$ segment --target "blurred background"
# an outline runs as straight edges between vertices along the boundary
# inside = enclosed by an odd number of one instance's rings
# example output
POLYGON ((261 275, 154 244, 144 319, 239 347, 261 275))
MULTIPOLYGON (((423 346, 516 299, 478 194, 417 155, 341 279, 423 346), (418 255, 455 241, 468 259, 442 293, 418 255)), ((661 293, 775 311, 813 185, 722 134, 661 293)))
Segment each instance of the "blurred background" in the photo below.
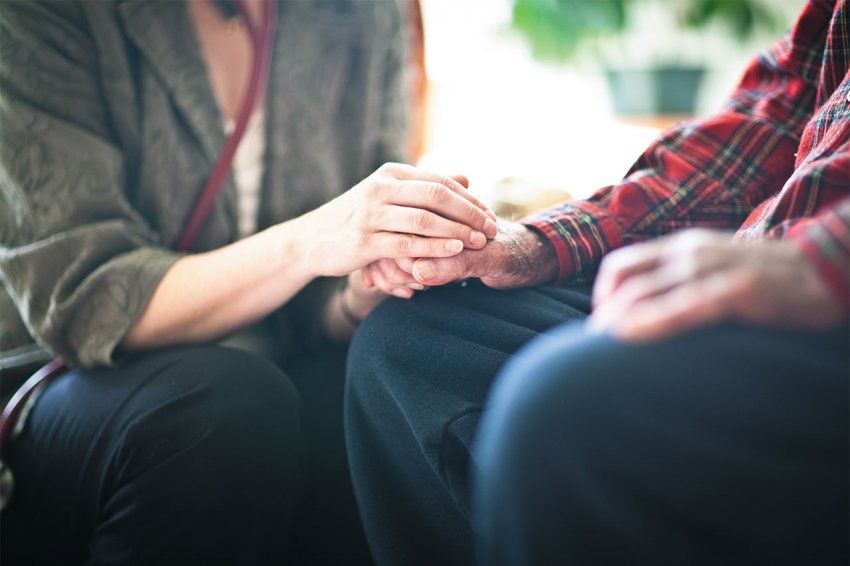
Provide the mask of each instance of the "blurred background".
POLYGON ((681 120, 715 110, 735 84, 749 59, 784 34, 806 0, 405 0, 411 33, 411 86, 415 97, 412 147, 421 165, 441 172, 468 174, 477 193, 504 215, 515 217, 566 198, 585 198, 597 189, 620 179, 642 150, 661 130, 681 120))

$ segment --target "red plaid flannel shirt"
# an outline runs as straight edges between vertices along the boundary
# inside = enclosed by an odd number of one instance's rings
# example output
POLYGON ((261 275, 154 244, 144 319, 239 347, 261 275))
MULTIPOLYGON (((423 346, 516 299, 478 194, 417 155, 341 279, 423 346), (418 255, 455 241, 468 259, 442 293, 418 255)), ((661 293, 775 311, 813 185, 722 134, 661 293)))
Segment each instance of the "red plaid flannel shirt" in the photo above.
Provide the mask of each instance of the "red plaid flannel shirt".
POLYGON ((688 227, 737 228, 739 238, 781 238, 797 244, 812 261, 846 306, 850 306, 850 0, 810 0, 789 34, 751 63, 722 111, 707 118, 681 123, 664 132, 642 155, 620 183, 603 188, 586 200, 569 201, 527 218, 523 222, 540 230, 553 242, 560 262, 560 282, 567 283, 591 279, 603 255, 616 248, 688 227))

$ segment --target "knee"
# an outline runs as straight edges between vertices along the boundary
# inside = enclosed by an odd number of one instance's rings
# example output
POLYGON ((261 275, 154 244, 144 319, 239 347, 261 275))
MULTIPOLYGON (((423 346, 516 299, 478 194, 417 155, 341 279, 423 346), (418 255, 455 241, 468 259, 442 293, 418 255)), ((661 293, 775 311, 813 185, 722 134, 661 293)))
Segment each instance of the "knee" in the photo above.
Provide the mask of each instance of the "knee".
POLYGON ((300 401, 295 387, 282 370, 269 361, 257 355, 240 350, 220 347, 199 347, 186 350, 162 377, 166 380, 180 380, 186 389, 204 393, 199 395, 196 407, 198 413, 238 429, 249 429, 260 432, 271 427, 280 427, 298 420, 300 413, 300 401))
POLYGON ((284 373, 267 360, 243 351, 217 347, 205 346, 179 350, 171 355, 171 359, 136 395, 122 435, 124 445, 133 447, 131 467, 150 468, 177 457, 189 476, 217 477, 225 482, 241 481, 262 476, 274 482, 276 477, 289 477, 302 465, 303 451, 300 418, 300 403, 296 390, 284 373))
POLYGON ((393 383, 391 376, 409 358, 416 349, 419 321, 417 314, 419 310, 418 305, 413 303, 391 298, 381 304, 363 321, 353 338, 349 348, 347 362, 347 398, 360 393, 369 397, 393 383))
POLYGON ((407 304, 403 301, 391 298, 379 305, 361 324, 354 336, 350 345, 348 357, 350 369, 357 373, 358 369, 371 367, 374 362, 404 348, 407 333, 402 330, 413 321, 407 304))
POLYGON ((700 407, 700 397, 712 394, 711 386, 719 365, 707 363, 694 369, 693 359, 703 348, 702 335, 686 336, 670 341, 643 345, 622 343, 608 336, 587 334, 582 325, 568 325, 537 339, 522 349, 502 370, 490 394, 475 448, 482 494, 512 489, 519 498, 547 498, 540 490, 551 490, 554 481, 567 490, 572 483, 585 484, 590 480, 586 470, 630 469, 630 461, 652 452, 668 430, 677 430, 690 418, 683 406, 700 407))
POLYGON ((570 469, 576 470, 588 464, 587 458, 605 458, 603 452, 617 453, 625 418, 623 408, 629 401, 629 388, 623 385, 640 371, 638 360, 623 355, 622 346, 609 337, 588 335, 581 325, 572 324, 537 339, 519 351, 500 373, 490 394, 475 448, 481 492, 503 493, 509 489, 515 492, 518 499, 546 497, 544 491, 552 488, 545 480, 564 481, 570 469))

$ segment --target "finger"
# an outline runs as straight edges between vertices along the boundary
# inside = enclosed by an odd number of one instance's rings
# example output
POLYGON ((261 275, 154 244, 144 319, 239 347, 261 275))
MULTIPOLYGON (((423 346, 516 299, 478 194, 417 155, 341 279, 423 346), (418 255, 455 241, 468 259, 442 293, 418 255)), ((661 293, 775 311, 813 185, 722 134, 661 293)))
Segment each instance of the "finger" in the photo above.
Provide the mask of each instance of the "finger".
MULTIPOLYGON (((480 203, 480 206, 484 206, 486 211, 488 215, 494 222, 498 222, 498 218, 494 212, 481 201, 474 196, 473 193, 469 192, 468 197, 476 200, 474 201, 480 203)), ((461 184, 465 189, 469 190, 470 184, 468 177, 458 174, 460 175, 452 175, 451 178, 461 184)))
POLYGON ((372 288, 375 286, 374 281, 370 275, 372 264, 365 266, 361 271, 363 282, 367 288, 372 288))
POLYGON ((413 265, 413 274, 417 281, 425 285, 443 285, 457 280, 476 276, 476 258, 467 253, 455 257, 442 259, 418 259, 413 265))
POLYGON ((634 271, 613 290, 606 298, 606 302, 622 301, 633 303, 664 293, 677 286, 707 279, 712 273, 728 269, 732 262, 732 257, 725 250, 714 248, 667 248, 658 261, 653 261, 651 266, 641 265, 644 270, 639 272, 634 271))
POLYGON ((698 259, 693 257, 669 257, 662 260, 661 264, 644 272, 633 275, 622 283, 605 301, 595 307, 592 327, 622 326, 634 318, 634 312, 643 310, 647 304, 654 305, 653 299, 663 297, 679 297, 678 289, 691 289, 695 286, 704 284, 714 276, 714 272, 725 273, 726 261, 711 259, 698 259))
POLYGON ((599 305, 609 299, 612 294, 629 278, 634 275, 657 267, 661 261, 662 247, 658 242, 653 242, 634 245, 614 251, 606 256, 602 263, 594 285, 593 294, 593 305, 599 305))
MULTIPOLYGON (((458 192, 466 190, 465 186, 455 178, 423 170, 413 166, 401 164, 398 168, 394 168, 392 172, 395 177, 400 180, 414 180, 427 181, 441 184, 453 191, 458 192)), ((488 208, 481 203, 482 211, 488 208)))
POLYGON ((451 257, 463 251, 463 241, 455 239, 435 238, 388 232, 374 232, 367 241, 368 253, 372 255, 374 260, 389 258, 436 258, 451 257))
POLYGON ((614 334, 628 341, 643 342, 661 339, 714 323, 729 317, 737 301, 736 295, 740 292, 737 283, 729 278, 726 272, 709 277, 702 281, 693 282, 677 288, 670 292, 637 304, 627 314, 613 329, 614 334))
POLYGON ((414 258, 399 258, 394 260, 399 268, 407 273, 412 273, 413 264, 415 260, 414 258))
POLYGON ((667 292, 676 287, 685 283, 692 278, 686 277, 684 273, 667 263, 661 263, 646 270, 632 275, 621 283, 605 300, 598 305, 597 310, 622 309, 639 302, 667 292))
POLYGON ((413 295, 413 291, 409 289, 401 287, 398 287, 392 284, 386 279, 381 271, 373 264, 372 269, 373 273, 372 274, 378 288, 385 293, 404 299, 410 299, 413 295))
POLYGON ((383 260, 374 264, 376 269, 380 270, 385 279, 391 284, 397 287, 406 287, 418 291, 424 288, 422 284, 418 283, 412 275, 400 269, 396 264, 394 260, 383 260))
POLYGON ((404 233, 433 237, 438 237, 462 240, 466 248, 475 249, 481 249, 486 245, 487 239, 483 233, 473 230, 464 224, 452 221, 430 211, 402 206, 386 205, 380 209, 373 222, 375 229, 384 231, 404 233))
POLYGON ((484 233, 487 238, 494 238, 498 230, 496 223, 481 209, 440 183, 433 182, 408 180, 399 183, 388 199, 391 204, 428 210, 450 220, 462 223, 474 230, 484 233))
MULTIPOLYGON (((470 224, 467 220, 475 221, 481 219, 487 219, 496 224, 496 215, 480 200, 471 193, 461 184, 452 178, 418 169, 412 167, 412 170, 402 169, 394 172, 395 177, 401 181, 405 190, 410 189, 410 184, 415 183, 419 185, 437 185, 458 196, 459 200, 464 201, 470 207, 477 209, 478 214, 473 217, 470 212, 455 219, 467 223, 470 227, 483 232, 490 238, 494 238, 497 234, 495 229, 486 228, 483 222, 476 224, 470 224)), ((401 201, 395 204, 406 204, 401 201)))

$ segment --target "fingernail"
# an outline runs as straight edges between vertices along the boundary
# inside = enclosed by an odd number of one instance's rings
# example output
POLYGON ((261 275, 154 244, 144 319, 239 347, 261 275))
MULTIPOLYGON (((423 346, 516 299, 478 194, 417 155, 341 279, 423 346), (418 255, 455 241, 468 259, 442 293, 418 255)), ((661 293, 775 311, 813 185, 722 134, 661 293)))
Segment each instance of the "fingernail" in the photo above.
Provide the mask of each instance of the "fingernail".
POLYGON ((407 299, 411 297, 412 296, 412 292, 408 290, 400 289, 394 289, 393 291, 393 295, 399 298, 407 299))
POLYGON ((422 284, 416 283, 410 283, 406 286, 409 288, 417 291, 421 291, 424 290, 424 286, 422 284))
POLYGON ((451 240, 445 243, 445 249, 452 253, 456 253, 460 252, 463 248, 463 242, 459 240, 451 240))
POLYGON ((426 281, 430 279, 435 275, 435 271, 432 265, 428 262, 421 261, 414 264, 413 269, 414 274, 417 279, 421 281, 426 281))
POLYGON ((487 219, 484 224, 483 230, 485 235, 489 238, 493 238, 496 236, 498 229, 497 225, 492 219, 487 219))
POLYGON ((477 247, 483 247, 486 243, 486 237, 483 233, 479 232, 473 231, 470 236, 470 245, 477 247))

